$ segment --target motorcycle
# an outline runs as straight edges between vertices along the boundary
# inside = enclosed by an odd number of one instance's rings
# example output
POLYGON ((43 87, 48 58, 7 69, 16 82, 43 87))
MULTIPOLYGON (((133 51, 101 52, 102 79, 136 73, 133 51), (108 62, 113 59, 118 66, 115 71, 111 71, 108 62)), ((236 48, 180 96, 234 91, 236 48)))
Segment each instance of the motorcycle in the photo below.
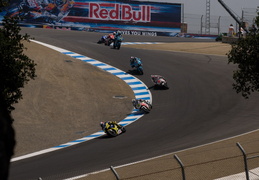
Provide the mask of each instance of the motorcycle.
POLYGON ((113 47, 114 49, 118 49, 119 50, 121 46, 122 40, 123 42, 123 37, 121 36, 116 36, 113 43, 113 47))
POLYGON ((146 100, 140 99, 136 100, 138 99, 133 99, 132 101, 133 105, 135 108, 140 110, 144 112, 145 113, 149 113, 151 111, 152 107, 151 103, 150 102, 146 100))
POLYGON ((114 37, 115 39, 114 34, 109 34, 104 43, 106 46, 110 46, 114 41, 114 37))
POLYGON ((114 40, 114 35, 112 34, 108 34, 110 35, 103 35, 99 41, 96 43, 100 44, 104 44, 103 43, 107 46, 111 46, 110 45, 114 40))
POLYGON ((157 75, 151 75, 151 79, 155 86, 166 89, 169 89, 167 82, 163 76, 157 75))
POLYGON ((142 63, 140 59, 139 58, 135 61, 130 61, 130 66, 140 74, 143 75, 144 73, 142 63))
POLYGON ((105 122, 101 122, 101 124, 100 124, 102 128, 102 129, 107 135, 111 137, 115 137, 119 135, 120 134, 125 133, 126 131, 125 127, 122 126, 116 123, 105 122))
POLYGON ((99 41, 96 43, 100 44, 105 43, 106 39, 107 39, 107 35, 103 35, 99 41))

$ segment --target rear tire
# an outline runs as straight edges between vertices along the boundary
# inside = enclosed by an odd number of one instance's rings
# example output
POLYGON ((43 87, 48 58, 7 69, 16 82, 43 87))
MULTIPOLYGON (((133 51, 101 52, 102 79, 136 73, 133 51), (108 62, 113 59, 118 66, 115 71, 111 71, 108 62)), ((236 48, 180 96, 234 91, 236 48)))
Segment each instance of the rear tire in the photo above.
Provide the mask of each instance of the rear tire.
POLYGON ((138 68, 139 74, 141 75, 145 74, 144 73, 142 68, 138 68))
POLYGON ((112 137, 116 137, 118 135, 113 129, 109 129, 107 132, 108 136, 112 137))

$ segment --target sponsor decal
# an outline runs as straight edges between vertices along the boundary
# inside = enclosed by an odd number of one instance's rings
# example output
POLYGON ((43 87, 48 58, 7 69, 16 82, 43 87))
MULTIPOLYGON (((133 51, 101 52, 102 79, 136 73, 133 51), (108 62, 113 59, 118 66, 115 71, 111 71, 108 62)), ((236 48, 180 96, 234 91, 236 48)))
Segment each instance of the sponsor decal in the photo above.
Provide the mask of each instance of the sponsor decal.
POLYGON ((89 19, 108 20, 127 21, 147 22, 151 22, 151 6, 147 5, 139 5, 139 7, 136 11, 136 7, 134 7, 128 4, 110 3, 112 4, 109 5, 114 6, 108 9, 106 7, 102 7, 102 3, 89 3, 89 19))
POLYGON ((145 36, 157 36, 157 32, 142 31, 122 31, 120 32, 124 35, 135 35, 140 36, 138 35, 145 36))

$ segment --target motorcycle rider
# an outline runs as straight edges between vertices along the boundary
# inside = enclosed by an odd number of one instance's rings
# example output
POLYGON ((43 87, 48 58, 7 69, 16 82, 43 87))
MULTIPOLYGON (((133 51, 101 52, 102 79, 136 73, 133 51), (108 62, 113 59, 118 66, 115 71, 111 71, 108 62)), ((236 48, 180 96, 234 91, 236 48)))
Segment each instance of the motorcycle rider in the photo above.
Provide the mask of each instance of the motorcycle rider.
POLYGON ((132 68, 140 66, 142 66, 142 62, 140 58, 132 56, 131 56, 130 60, 130 64, 132 68))
POLYGON ((101 37, 101 38, 97 43, 101 44, 102 43, 106 44, 104 45, 109 45, 113 42, 115 33, 109 33, 111 34, 106 34, 101 37), (110 41, 111 39, 111 43, 110 41))
POLYGON ((166 81, 164 77, 160 75, 151 75, 151 77, 152 81, 156 84, 159 84, 160 83, 160 79, 164 79, 166 81))
POLYGON ((100 44, 105 42, 108 36, 109 35, 103 35, 99 41, 96 43, 100 44))
POLYGON ((119 31, 117 31, 113 33, 114 35, 114 40, 118 40, 122 41, 123 39, 123 37, 121 31, 117 30, 119 31))
MULTIPOLYGON (((75 2, 72 0, 22 0, 18 7, 19 11, 19 15, 21 13, 25 16, 23 20, 31 20, 31 19, 50 23, 59 22, 63 17, 67 16, 70 11, 70 10, 74 5, 75 2)), ((15 16, 18 12, 14 12, 16 13, 11 14, 11 16, 15 16)))
POLYGON ((139 109, 141 107, 141 103, 143 103, 143 102, 148 104, 148 105, 152 107, 150 103, 147 101, 143 99, 133 99, 132 102, 133 106, 137 109, 139 109))
POLYGON ((123 37, 122 36, 122 35, 121 31, 117 30, 119 31, 114 32, 115 38, 117 38, 119 36, 123 37))
POLYGON ((101 122, 100 125, 104 131, 106 124, 107 122, 110 126, 112 128, 115 126, 117 126, 119 129, 123 127, 120 125, 115 121, 109 121, 105 122, 101 122))
POLYGON ((121 46, 121 44, 124 39, 122 36, 122 35, 121 31, 117 31, 114 37, 113 47, 114 49, 118 49, 119 50, 121 46))
POLYGON ((105 45, 110 46, 111 43, 114 42, 115 34, 117 33, 114 32, 109 34, 108 34, 105 40, 105 45))

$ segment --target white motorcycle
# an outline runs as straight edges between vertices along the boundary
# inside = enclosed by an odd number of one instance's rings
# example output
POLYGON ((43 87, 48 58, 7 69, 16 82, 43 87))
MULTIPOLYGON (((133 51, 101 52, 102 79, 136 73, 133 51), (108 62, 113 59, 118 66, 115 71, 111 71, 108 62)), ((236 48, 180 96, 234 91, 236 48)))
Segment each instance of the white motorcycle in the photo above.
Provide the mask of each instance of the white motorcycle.
POLYGON ((149 113, 151 111, 152 107, 151 103, 149 101, 141 99, 134 99, 133 98, 132 103, 135 108, 140 110, 144 112, 145 113, 149 113))
POLYGON ((166 89, 169 89, 167 82, 163 76, 157 75, 151 75, 151 79, 155 86, 166 89))

